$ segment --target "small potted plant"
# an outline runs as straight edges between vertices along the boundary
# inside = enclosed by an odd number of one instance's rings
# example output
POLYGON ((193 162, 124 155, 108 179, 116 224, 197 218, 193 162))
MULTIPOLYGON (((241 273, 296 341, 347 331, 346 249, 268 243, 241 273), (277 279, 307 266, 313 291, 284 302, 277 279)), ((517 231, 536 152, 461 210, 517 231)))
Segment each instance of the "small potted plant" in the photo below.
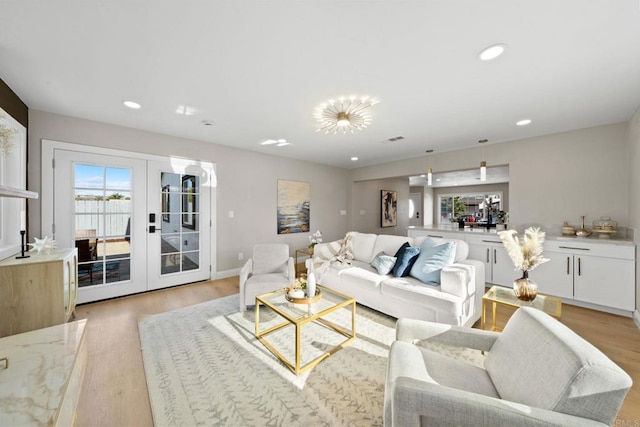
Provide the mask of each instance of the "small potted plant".
POLYGON ((499 230, 506 230, 507 225, 508 221, 508 212, 501 210, 497 212, 497 219, 498 221, 496 225, 496 229, 499 230))
POLYGON ((316 232, 311 234, 309 237, 310 243, 308 247, 310 252, 311 253, 312 253, 315 245, 319 243, 322 243, 322 235, 319 229, 316 232))

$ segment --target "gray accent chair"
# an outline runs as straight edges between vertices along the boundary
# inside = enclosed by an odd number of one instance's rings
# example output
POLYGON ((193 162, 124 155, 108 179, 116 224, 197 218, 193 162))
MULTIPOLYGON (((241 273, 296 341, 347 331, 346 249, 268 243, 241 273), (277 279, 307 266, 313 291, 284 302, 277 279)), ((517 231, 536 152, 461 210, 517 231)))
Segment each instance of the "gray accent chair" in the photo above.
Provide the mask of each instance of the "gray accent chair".
POLYGON ((255 305, 255 300, 256 296, 285 287, 292 283, 295 279, 295 273, 293 257, 289 256, 289 248, 287 244, 256 244, 253 249, 253 254, 252 258, 248 260, 242 268, 240 274, 239 292, 240 294, 240 311, 243 313, 248 305, 255 305))
POLYGON ((502 333, 479 330, 415 320, 401 319, 397 322, 396 339, 390 350, 385 395, 384 420, 386 426, 413 426, 426 425, 449 426, 531 426, 552 425, 565 426, 612 425, 632 382, 626 373, 599 350, 558 321, 539 310, 525 307, 517 310, 508 322, 502 333), (427 349, 418 343, 423 340, 460 347, 485 351, 484 369, 427 349))

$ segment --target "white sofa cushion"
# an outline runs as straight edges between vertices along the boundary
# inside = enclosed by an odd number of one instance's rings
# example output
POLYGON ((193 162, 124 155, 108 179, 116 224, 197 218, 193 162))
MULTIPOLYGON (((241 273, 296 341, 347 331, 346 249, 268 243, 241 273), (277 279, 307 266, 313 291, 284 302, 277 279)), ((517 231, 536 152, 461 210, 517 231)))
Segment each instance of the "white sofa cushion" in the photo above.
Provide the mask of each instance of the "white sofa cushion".
POLYGON ((398 277, 390 278, 388 277, 380 283, 380 288, 383 295, 393 296, 407 301, 407 304, 418 304, 430 307, 439 312, 447 313, 455 317, 461 316, 463 308, 461 304, 461 297, 451 294, 442 292, 440 286, 427 286, 418 280, 411 277, 398 277))
POLYGON ((369 234, 363 233, 353 232, 353 251, 354 259, 368 264, 372 261, 377 252, 374 253, 374 248, 376 240, 378 236, 375 234, 369 234))
POLYGON ((383 252, 387 255, 394 256, 400 247, 405 243, 409 243, 409 245, 412 245, 413 239, 409 237, 405 236, 387 235, 378 235, 372 252, 375 257, 379 252, 383 252))

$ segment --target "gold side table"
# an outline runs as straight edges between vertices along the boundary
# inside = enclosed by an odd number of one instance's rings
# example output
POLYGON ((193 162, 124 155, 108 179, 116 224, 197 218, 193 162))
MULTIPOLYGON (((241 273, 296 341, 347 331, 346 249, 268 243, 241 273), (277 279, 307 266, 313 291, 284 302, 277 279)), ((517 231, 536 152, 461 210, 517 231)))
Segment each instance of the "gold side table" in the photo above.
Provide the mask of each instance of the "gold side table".
POLYGON ((536 308, 543 311, 559 320, 561 319, 562 302, 561 298, 539 294, 533 301, 523 301, 518 299, 514 294, 513 289, 500 286, 494 285, 485 294, 482 299, 481 329, 485 330, 486 316, 486 307, 487 303, 492 303, 492 323, 491 330, 496 331, 502 330, 496 326, 496 316, 497 306, 500 305, 517 308, 527 306, 536 308))

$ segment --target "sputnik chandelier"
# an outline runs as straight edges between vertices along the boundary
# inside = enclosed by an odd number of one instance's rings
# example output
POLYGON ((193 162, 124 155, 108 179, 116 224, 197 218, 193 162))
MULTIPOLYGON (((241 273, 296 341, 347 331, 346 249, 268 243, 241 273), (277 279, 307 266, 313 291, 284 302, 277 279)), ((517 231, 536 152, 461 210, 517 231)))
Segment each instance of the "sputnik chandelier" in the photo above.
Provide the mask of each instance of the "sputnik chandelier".
POLYGON ((316 132, 323 132, 326 134, 332 132, 335 134, 341 131, 344 135, 347 131, 354 133, 354 130, 362 130, 372 122, 370 108, 380 102, 376 99, 365 96, 360 97, 354 96, 331 99, 315 108, 314 116, 321 126, 316 132))

